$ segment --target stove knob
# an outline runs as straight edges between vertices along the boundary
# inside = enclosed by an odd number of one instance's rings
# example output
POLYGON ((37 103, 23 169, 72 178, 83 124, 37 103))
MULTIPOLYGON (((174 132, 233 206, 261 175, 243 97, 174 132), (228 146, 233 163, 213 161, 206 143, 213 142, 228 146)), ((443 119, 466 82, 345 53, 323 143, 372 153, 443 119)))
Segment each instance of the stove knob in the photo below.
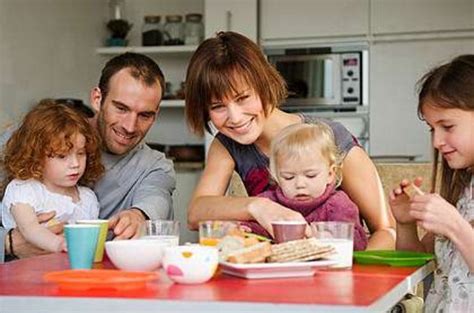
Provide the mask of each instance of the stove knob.
POLYGON ((350 77, 354 75, 354 72, 351 70, 350 69, 347 73, 348 76, 350 77))
POLYGON ((350 86, 347 90, 347 93, 352 94, 354 91, 355 90, 351 87, 350 86))

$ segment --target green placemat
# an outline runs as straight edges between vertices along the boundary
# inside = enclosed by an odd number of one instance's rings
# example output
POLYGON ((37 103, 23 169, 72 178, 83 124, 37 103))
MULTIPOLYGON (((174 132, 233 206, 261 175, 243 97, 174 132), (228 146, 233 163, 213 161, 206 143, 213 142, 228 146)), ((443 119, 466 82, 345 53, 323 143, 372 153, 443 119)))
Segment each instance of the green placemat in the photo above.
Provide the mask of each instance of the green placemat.
POLYGON ((392 266, 420 266, 433 259, 435 255, 428 253, 424 253, 408 251, 380 250, 373 250, 369 251, 354 251, 354 259, 356 263, 363 264, 384 264, 392 266))

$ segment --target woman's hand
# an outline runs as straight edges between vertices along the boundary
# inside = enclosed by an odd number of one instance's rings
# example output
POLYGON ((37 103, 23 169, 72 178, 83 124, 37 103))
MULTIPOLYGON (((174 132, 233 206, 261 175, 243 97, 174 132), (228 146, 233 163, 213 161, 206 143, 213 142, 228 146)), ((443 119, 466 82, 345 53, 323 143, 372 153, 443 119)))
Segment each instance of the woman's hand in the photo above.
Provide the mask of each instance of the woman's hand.
MULTIPOLYGON (((249 212, 256 221, 270 233, 272 237, 274 236, 271 221, 302 221, 307 222, 304 218, 300 213, 287 208, 269 199, 265 198, 257 198, 249 205, 249 212)), ((310 234, 309 225, 306 232, 310 234)))
POLYGON ((420 195, 413 197, 410 207, 410 216, 417 220, 418 226, 422 227, 426 230, 433 233, 451 238, 451 234, 455 231, 462 218, 457 209, 438 194, 427 194, 423 195, 420 195))

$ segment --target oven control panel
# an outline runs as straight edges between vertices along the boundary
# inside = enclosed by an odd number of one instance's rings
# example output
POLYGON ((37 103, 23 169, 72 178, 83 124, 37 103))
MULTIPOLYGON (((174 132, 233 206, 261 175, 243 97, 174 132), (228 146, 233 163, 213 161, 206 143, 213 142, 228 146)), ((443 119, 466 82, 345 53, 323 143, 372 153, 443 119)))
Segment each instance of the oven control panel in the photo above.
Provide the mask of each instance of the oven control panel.
POLYGON ((361 80, 361 53, 343 53, 341 56, 341 98, 342 104, 361 104, 362 99, 361 98, 362 91, 361 80))

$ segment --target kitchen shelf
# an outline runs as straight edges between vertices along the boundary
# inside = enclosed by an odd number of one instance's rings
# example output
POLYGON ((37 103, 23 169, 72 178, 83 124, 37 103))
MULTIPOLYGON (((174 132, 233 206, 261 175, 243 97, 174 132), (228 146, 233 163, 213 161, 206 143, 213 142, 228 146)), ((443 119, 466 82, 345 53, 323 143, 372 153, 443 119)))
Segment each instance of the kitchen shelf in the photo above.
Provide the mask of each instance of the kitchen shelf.
POLYGON ((149 46, 145 47, 141 46, 114 47, 102 47, 96 49, 96 53, 104 55, 114 55, 123 53, 127 52, 131 52, 147 54, 191 54, 197 49, 197 45, 179 45, 177 46, 149 46))
POLYGON ((184 108, 185 104, 184 100, 183 99, 175 100, 166 100, 166 99, 161 101, 160 108, 184 108))

